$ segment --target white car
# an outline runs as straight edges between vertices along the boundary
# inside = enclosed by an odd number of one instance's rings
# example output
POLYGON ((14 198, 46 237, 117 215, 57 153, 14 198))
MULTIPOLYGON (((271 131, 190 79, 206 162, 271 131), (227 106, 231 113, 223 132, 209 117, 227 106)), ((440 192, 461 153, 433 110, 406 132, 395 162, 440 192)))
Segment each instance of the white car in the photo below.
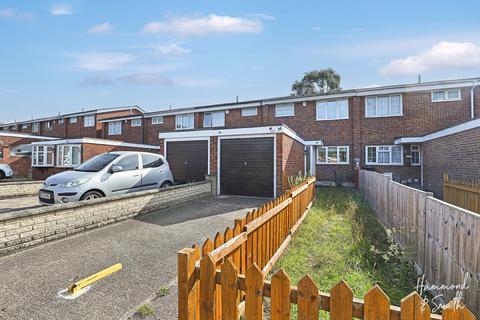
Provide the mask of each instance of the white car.
POLYGON ((13 171, 9 165, 4 164, 0 164, 0 180, 7 178, 12 178, 13 174, 13 171))
POLYGON ((39 201, 43 204, 49 205, 53 204, 87 200, 158 188, 173 186, 173 177, 166 159, 161 155, 143 152, 112 152, 99 155, 85 162, 73 170, 60 173, 47 178, 39 192, 39 201))

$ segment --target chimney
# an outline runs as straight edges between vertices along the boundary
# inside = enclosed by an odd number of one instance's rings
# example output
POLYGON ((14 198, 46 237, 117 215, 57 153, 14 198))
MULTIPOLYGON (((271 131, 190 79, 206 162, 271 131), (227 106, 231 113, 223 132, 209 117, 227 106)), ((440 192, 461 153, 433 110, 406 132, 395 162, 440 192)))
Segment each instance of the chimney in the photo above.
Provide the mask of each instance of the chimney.
POLYGON ((419 74, 418 77, 418 84, 421 84, 422 82, 421 78, 421 74, 419 74))

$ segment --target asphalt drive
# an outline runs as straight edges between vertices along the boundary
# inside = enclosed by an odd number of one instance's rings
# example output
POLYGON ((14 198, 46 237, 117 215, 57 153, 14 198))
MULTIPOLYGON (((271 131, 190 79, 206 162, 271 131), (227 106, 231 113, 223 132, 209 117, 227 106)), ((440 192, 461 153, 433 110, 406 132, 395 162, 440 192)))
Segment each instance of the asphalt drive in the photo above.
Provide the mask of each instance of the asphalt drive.
POLYGON ((194 200, 186 204, 166 209, 133 219, 39 246, 0 258, 0 319, 111 319, 128 318, 133 311, 162 287, 170 288, 169 296, 163 298, 161 306, 157 308, 155 318, 160 319, 176 319, 176 287, 177 251, 185 247, 189 247, 196 241, 201 242, 229 225, 233 225, 233 219, 241 216, 249 209, 263 204, 266 200, 255 198, 227 197, 194 200), (123 263, 123 269, 112 275, 93 284, 88 291, 74 300, 66 300, 57 294, 75 281, 91 275, 116 263, 123 263))

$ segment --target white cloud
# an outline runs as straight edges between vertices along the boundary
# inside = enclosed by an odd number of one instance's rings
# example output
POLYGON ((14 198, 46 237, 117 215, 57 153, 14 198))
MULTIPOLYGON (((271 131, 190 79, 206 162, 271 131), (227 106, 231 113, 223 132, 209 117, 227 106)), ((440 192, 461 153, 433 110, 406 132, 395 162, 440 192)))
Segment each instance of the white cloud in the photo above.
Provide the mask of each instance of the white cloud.
POLYGON ((156 21, 146 24, 143 29, 143 32, 148 33, 183 36, 183 37, 194 36, 205 36, 211 34, 238 33, 257 33, 263 31, 263 24, 261 20, 256 18, 242 18, 226 16, 220 16, 212 14, 206 17, 191 17, 187 16, 177 17, 172 17, 164 21, 156 21))
POLYGON ((75 61, 75 67, 91 71, 103 71, 116 70, 133 61, 134 57, 130 54, 110 52, 98 52, 94 53, 81 53, 69 54, 75 61))
POLYGON ((19 12, 17 9, 13 8, 6 8, 4 9, 0 9, 0 19, 22 20, 34 20, 34 16, 32 13, 26 12, 19 12))
POLYGON ((63 4, 57 4, 52 7, 50 13, 55 16, 66 15, 68 15, 73 14, 73 10, 70 6, 63 4))
POLYGON ((109 22, 105 22, 105 23, 98 24, 94 26, 87 30, 87 33, 92 34, 104 34, 110 32, 113 28, 113 27, 109 22))
POLYGON ((311 29, 314 31, 320 32, 318 31, 324 31, 325 29, 325 28, 318 26, 316 26, 311 29))
POLYGON ((443 69, 464 68, 476 68, 480 67, 480 47, 471 42, 447 42, 443 41, 434 45, 429 49, 422 51, 417 54, 400 59, 392 59, 387 65, 380 69, 380 74, 387 76, 397 76, 419 74, 423 72, 432 71, 443 69))
POLYGON ((95 74, 97 75, 90 76, 83 79, 79 84, 81 86, 95 86, 108 85, 112 85, 113 83, 112 79, 107 75, 105 74, 95 74))
POLYGON ((261 13, 256 13, 254 14, 250 14, 249 17, 256 18, 263 20, 274 20, 276 19, 273 15, 261 13))
POLYGON ((164 76, 160 73, 133 73, 118 77, 118 79, 129 84, 142 85, 159 85, 168 86, 173 85, 173 81, 171 79, 164 76))
POLYGON ((180 55, 185 54, 191 52, 191 50, 189 49, 184 48, 179 45, 175 44, 169 44, 165 45, 157 45, 152 47, 160 54, 165 55, 180 55))

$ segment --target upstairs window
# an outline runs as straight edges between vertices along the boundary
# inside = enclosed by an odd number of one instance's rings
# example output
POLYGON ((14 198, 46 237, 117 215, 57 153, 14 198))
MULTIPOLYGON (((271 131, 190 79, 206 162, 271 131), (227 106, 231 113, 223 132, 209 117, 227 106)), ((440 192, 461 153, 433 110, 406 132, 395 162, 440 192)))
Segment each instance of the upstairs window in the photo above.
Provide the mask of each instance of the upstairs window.
POLYGON ((33 146, 32 149, 32 166, 37 167, 53 167, 54 165, 53 147, 51 146, 33 146))
POLYGON ((131 122, 131 126, 134 127, 138 127, 142 125, 142 123, 141 119, 132 119, 131 122))
POLYGON ((411 165, 420 165, 420 146, 418 145, 411 145, 411 165))
POLYGON ((194 129, 194 114, 178 114, 180 115, 176 115, 176 130, 181 130, 194 129))
POLYGON ((432 102, 436 102, 451 101, 461 100, 460 90, 458 89, 455 89, 451 90, 433 91, 431 94, 432 98, 432 102))
POLYGON ((57 166, 60 167, 75 167, 81 164, 81 146, 79 145, 59 145, 61 146, 57 146, 57 166))
POLYGON ((122 123, 121 121, 117 121, 115 122, 110 122, 108 125, 108 134, 111 135, 118 135, 122 134, 122 123))
POLYGON ((343 99, 341 100, 337 100, 325 102, 323 101, 317 101, 316 106, 316 120, 327 120, 344 119, 348 119, 348 99, 343 99))
POLYGON ((328 147, 317 147, 317 164, 349 164, 349 146, 330 146, 328 147))
POLYGON ((225 112, 223 111, 217 111, 215 112, 208 112, 204 113, 203 126, 206 127, 221 127, 225 126, 225 112))
POLYGON ((241 116, 243 117, 252 116, 256 116, 257 114, 257 107, 249 107, 247 108, 242 108, 241 111, 241 116))
POLYGON ((163 116, 156 116, 158 117, 153 117, 152 120, 152 124, 163 124, 163 116))
POLYGON ((85 116, 84 119, 84 127, 91 127, 95 126, 95 116, 85 116))
POLYGON ((39 123, 37 122, 35 123, 33 123, 32 126, 32 132, 39 132, 39 123))
POLYGON ((28 124, 22 124, 22 127, 20 128, 24 129, 28 129, 28 124))
POLYGON ((294 104, 292 103, 288 104, 282 104, 276 105, 275 110, 275 117, 285 117, 294 116, 294 104))
POLYGON ((366 165, 402 165, 403 163, 402 150, 402 146, 366 146, 366 165))
POLYGON ((69 123, 73 124, 77 123, 78 119, 77 117, 70 117, 69 119, 69 123))
POLYGON ((52 123, 53 122, 49 121, 45 123, 45 126, 47 130, 52 130, 52 123))
POLYGON ((402 100, 401 95, 392 95, 388 96, 366 97, 365 117, 377 117, 398 116, 402 116, 402 100))
POLYGON ((58 122, 59 124, 63 124, 64 123, 64 119, 62 118, 63 119, 59 119, 58 122))

